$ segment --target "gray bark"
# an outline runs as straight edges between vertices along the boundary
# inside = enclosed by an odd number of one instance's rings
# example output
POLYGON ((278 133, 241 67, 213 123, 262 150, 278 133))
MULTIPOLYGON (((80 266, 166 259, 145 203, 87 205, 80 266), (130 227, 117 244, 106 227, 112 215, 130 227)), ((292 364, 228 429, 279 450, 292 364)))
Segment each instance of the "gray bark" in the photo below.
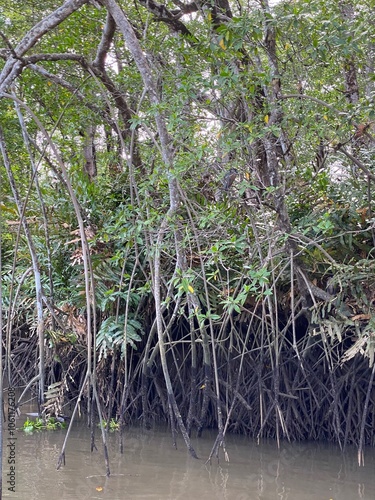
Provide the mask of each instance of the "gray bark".
MULTIPOLYGON (((344 59, 344 81, 346 97, 351 104, 356 104, 359 100, 359 88, 357 78, 357 70, 354 57, 353 55, 350 55, 344 59)), ((355 16, 353 4, 349 1, 344 0, 339 2, 340 11, 344 22, 348 24, 349 27, 353 21, 355 16)))
MULTIPOLYGON (((35 282, 37 318, 37 329, 39 345, 39 385, 38 402, 41 406, 44 401, 44 329, 43 306, 43 296, 41 275, 38 258, 29 226, 25 217, 25 206, 21 199, 18 191, 8 155, 4 137, 2 129, 0 127, 0 148, 3 158, 4 165, 7 172, 9 183, 11 187, 14 199, 16 203, 20 218, 20 223, 22 224, 27 241, 31 258, 35 282)), ((8 378, 11 385, 11 374, 9 369, 8 378)))
POLYGON ((47 33, 62 22, 74 12, 87 2, 89 0, 69 0, 61 6, 43 19, 34 26, 28 32, 17 45, 12 52, 2 70, 0 76, 0 91, 7 91, 14 80, 22 71, 23 65, 22 57, 47 33))
POLYGON ((95 137, 95 127, 91 124, 87 126, 84 135, 84 144, 83 149, 85 162, 84 167, 84 171, 89 177, 90 181, 94 180, 97 174, 96 156, 95 137))
MULTIPOLYGON (((168 180, 170 203, 169 209, 159 230, 156 246, 154 269, 154 291, 157 328, 161 363, 168 394, 168 400, 177 420, 187 447, 192 456, 197 457, 191 443, 174 396, 166 358, 164 341, 163 320, 161 314, 161 308, 160 280, 161 276, 160 263, 160 248, 167 225, 177 213, 180 203, 180 199, 177 179, 170 173, 173 162, 173 155, 171 147, 171 139, 168 133, 165 116, 160 112, 156 110, 155 119, 160 141, 161 152, 168 180)), ((125 42, 133 57, 140 73, 152 104, 157 107, 160 103, 155 80, 146 57, 131 25, 117 2, 113 0, 101 0, 116 23, 123 37, 125 42)), ((181 262, 181 255, 177 255, 177 262, 181 262)), ((177 253, 179 253, 178 245, 176 245, 177 253)))

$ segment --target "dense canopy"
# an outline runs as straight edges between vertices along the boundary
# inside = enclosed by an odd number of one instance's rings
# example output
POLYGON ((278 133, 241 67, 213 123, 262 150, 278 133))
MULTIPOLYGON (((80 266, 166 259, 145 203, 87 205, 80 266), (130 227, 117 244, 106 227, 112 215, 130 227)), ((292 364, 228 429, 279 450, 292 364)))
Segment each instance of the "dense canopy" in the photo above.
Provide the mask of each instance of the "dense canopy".
POLYGON ((375 239, 373 195, 375 146, 374 7, 373 0, 340 0, 228 1, 80 0, 4 0, 0 7, 0 97, 1 325, 4 342, 4 366, 10 384, 36 389, 44 412, 67 412, 67 403, 76 401, 108 422, 112 417, 122 424, 141 418, 144 425, 166 418, 174 431, 178 426, 192 455, 191 432, 216 427, 220 446, 227 431, 289 439, 328 439, 360 446, 374 443, 375 239))

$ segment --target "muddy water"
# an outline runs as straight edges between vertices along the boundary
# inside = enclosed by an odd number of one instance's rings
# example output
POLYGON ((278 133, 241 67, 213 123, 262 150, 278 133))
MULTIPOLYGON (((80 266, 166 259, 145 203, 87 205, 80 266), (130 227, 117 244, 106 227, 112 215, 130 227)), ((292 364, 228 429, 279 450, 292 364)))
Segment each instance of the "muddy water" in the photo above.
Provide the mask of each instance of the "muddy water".
MULTIPOLYGON (((89 432, 83 424, 77 424, 73 429, 66 452, 66 465, 57 472, 56 464, 66 430, 51 432, 45 431, 27 435, 21 431, 17 433, 16 452, 16 493, 9 492, 5 483, 2 497, 17 500, 72 500, 95 499, 117 500, 124 499, 183 499, 214 500, 218 499, 239 500, 338 500, 375 499, 375 450, 367 448, 365 456, 365 467, 357 467, 356 449, 348 449, 343 455, 337 447, 326 444, 307 443, 297 444, 283 443, 278 451, 275 442, 264 442, 258 445, 251 440, 239 437, 228 437, 227 446, 230 462, 225 462, 223 454, 218 464, 216 458, 211 465, 205 464, 216 435, 207 432, 204 439, 192 440, 200 459, 196 460, 188 455, 181 438, 179 438, 177 451, 172 446, 169 431, 158 429, 146 432, 134 428, 127 430, 126 451, 122 456, 118 450, 118 434, 109 434, 109 445, 111 476, 106 479, 102 449, 98 435, 98 451, 89 453, 89 432)), ((5 458, 4 469, 5 475, 9 467, 5 458)))

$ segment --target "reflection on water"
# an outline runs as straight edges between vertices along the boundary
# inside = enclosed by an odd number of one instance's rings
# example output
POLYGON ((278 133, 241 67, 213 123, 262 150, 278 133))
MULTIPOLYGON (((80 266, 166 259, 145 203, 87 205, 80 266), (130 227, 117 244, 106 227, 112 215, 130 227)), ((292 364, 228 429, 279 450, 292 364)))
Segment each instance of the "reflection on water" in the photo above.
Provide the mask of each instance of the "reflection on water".
MULTIPOLYGON (((350 448, 343 455, 336 446, 312 443, 282 444, 278 451, 275 442, 263 442, 259 446, 251 440, 241 437, 227 436, 227 446, 230 462, 226 464, 221 453, 220 463, 215 459, 211 465, 204 464, 215 439, 215 433, 208 433, 201 439, 192 441, 200 459, 196 460, 190 457, 180 437, 177 451, 172 446, 170 433, 165 430, 142 431, 133 428, 126 431, 126 452, 122 456, 118 450, 118 434, 109 434, 109 445, 111 476, 106 478, 99 432, 97 436, 98 451, 90 453, 89 432, 83 424, 76 424, 69 440, 66 453, 66 465, 57 472, 56 464, 66 430, 27 435, 20 431, 17 436, 16 461, 16 493, 7 491, 5 474, 3 497, 18 500, 67 500, 100 499, 110 500, 135 499, 177 499, 280 500, 375 500, 375 449, 366 449, 365 467, 358 467, 355 448, 350 448)), ((7 474, 7 465, 4 459, 4 473, 7 474)))

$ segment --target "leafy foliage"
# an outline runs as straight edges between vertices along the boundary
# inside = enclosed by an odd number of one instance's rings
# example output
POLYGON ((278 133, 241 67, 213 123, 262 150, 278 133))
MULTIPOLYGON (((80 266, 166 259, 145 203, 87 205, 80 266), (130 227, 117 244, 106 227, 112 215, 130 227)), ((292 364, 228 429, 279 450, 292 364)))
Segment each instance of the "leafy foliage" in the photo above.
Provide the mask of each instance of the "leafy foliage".
POLYGON ((45 422, 43 419, 36 417, 35 419, 31 419, 27 418, 23 426, 23 431, 26 433, 32 433, 33 431, 50 430, 56 430, 66 428, 66 422, 61 422, 52 417, 48 418, 45 422))
POLYGON ((103 321, 97 336, 97 347, 99 351, 99 360, 102 356, 107 357, 108 352, 112 352, 119 347, 124 356, 125 351, 125 345, 128 344, 135 349, 137 345, 134 343, 142 340, 139 334, 143 334, 141 323, 134 319, 128 319, 125 328, 125 316, 123 314, 117 318, 112 315, 103 321))
MULTIPOLYGON (((145 356, 147 369, 158 371, 154 357, 160 346, 153 337, 153 324, 159 313, 172 369, 179 359, 190 360, 196 349, 209 364, 207 345, 216 338, 229 360, 234 344, 237 356, 259 349, 276 371, 281 354, 311 335, 330 341, 339 367, 360 352, 373 366, 373 249, 375 241, 373 196, 375 147, 374 132, 374 13, 367 2, 282 1, 268 8, 268 2, 209 2, 202 10, 196 5, 119 2, 133 29, 145 60, 138 61, 104 6, 100 10, 88 2, 41 36, 25 53, 13 60, 12 55, 26 32, 61 5, 57 0, 46 1, 43 12, 32 1, 4 1, 0 8, 0 93, 0 121, 12 174, 1 165, 2 304, 12 332, 12 348, 18 348, 23 338, 32 339, 38 330, 32 252, 24 235, 30 232, 42 279, 46 346, 53 351, 47 369, 52 380, 47 400, 56 405, 62 398, 53 384, 78 377, 80 362, 90 350, 88 329, 97 330, 95 351, 105 380, 118 373, 128 379, 134 367, 130 361, 145 356), (14 94, 22 101, 23 127, 6 83, 8 63, 14 65, 14 94), (151 83, 142 78, 142 64, 148 65, 151 83), (22 206, 17 205, 11 180, 12 175, 22 206), (49 138, 31 116, 30 110, 39 118, 49 138), (83 219, 84 239, 77 214, 83 219), (191 342, 191 351, 185 352, 185 342, 191 342), (159 132, 163 121, 166 138, 159 132)), ((226 357, 220 366, 229 366, 228 379, 234 375, 226 357)))

